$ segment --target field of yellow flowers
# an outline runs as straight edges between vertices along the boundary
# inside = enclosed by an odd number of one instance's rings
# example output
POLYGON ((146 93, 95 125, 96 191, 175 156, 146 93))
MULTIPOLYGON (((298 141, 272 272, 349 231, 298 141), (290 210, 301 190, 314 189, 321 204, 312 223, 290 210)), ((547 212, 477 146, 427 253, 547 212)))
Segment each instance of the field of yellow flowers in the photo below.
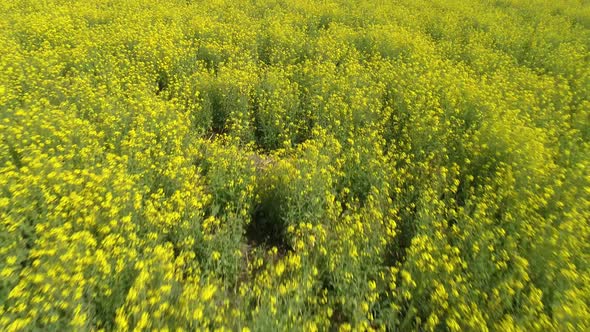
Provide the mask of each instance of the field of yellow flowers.
POLYGON ((368 331, 590 331, 590 2, 586 0, 334 0, 316 1, 294 0, 0 0, 0 331, 368 331))

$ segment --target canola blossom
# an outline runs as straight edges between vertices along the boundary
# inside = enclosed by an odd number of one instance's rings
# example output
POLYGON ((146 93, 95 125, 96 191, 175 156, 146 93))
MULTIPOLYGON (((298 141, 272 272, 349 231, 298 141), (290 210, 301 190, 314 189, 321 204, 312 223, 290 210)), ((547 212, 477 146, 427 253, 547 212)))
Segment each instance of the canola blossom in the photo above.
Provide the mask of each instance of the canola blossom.
POLYGON ((590 319, 590 2, 583 0, 398 0, 394 1, 214 0, 0 0, 0 331, 589 331, 590 319))

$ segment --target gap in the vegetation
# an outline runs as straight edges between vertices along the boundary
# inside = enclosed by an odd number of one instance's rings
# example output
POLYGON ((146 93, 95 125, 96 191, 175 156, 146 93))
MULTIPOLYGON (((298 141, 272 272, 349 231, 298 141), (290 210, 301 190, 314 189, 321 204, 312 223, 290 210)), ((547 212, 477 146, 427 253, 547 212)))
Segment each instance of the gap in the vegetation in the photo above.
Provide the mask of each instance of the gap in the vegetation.
POLYGON ((330 326, 329 330, 330 332, 334 332, 339 331, 339 327, 343 324, 347 323, 350 321, 346 314, 345 314, 341 304, 340 303, 336 303, 335 307, 333 309, 333 313, 331 317, 330 318, 330 326))
POLYGON ((273 160, 270 157, 262 155, 255 154, 252 156, 259 177, 258 194, 259 199, 256 202, 251 214, 251 220, 246 229, 246 238, 249 245, 255 247, 263 247, 270 248, 275 247, 283 254, 293 250, 287 239, 287 225, 284 219, 285 197, 281 193, 278 183, 272 184, 268 176, 272 169, 273 160))
POLYGON ((270 248, 275 247, 281 252, 285 253, 293 250, 288 243, 286 236, 286 225, 281 214, 281 198, 277 195, 269 195, 260 201, 255 207, 251 217, 251 221, 247 227, 246 231, 246 235, 248 243, 253 246, 262 246, 270 248))
POLYGON ((168 75, 165 71, 161 71, 158 75, 156 82, 157 86, 156 95, 159 95, 168 88, 169 80, 168 75))
POLYGON ((407 251, 416 233, 415 217, 417 210, 415 206, 409 211, 404 211, 401 217, 401 221, 398 226, 398 234, 396 235, 395 240, 387 245, 385 263, 389 266, 397 266, 401 265, 406 261, 407 255, 407 251))

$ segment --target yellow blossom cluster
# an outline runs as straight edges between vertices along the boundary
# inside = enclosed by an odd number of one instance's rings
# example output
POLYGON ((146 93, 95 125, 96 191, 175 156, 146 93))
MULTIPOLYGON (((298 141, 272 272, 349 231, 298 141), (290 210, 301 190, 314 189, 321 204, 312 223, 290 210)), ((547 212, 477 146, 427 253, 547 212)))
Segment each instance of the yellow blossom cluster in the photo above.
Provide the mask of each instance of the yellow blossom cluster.
POLYGON ((590 2, 577 0, 400 0, 396 1, 206 0, 0 0, 0 331, 590 331, 590 2))

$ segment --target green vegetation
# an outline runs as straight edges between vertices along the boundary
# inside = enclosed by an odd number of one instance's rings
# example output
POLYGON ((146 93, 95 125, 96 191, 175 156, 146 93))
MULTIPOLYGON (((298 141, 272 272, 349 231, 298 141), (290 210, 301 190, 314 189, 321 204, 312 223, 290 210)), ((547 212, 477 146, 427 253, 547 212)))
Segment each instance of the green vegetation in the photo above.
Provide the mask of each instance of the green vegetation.
POLYGON ((343 331, 353 330, 424 331, 590 331, 590 1, 486 0, 313 1, 293 0, 188 0, 0 0, 0 331, 126 330, 343 331))

